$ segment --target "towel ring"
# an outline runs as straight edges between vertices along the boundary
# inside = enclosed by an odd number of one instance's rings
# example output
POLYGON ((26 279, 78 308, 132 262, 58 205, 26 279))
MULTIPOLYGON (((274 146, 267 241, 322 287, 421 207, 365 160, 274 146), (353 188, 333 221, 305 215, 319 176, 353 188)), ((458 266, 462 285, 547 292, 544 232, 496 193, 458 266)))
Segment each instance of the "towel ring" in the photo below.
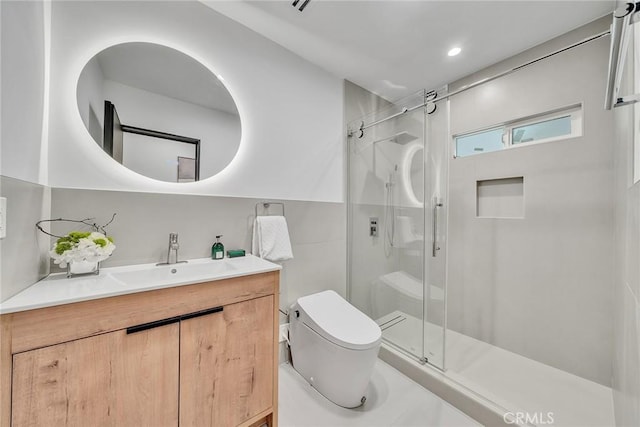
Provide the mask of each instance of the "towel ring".
POLYGON ((267 211, 267 216, 269 215, 268 210, 271 205, 280 205, 282 208, 282 215, 284 218, 285 214, 285 207, 284 203, 278 202, 257 202, 255 206, 255 217, 259 216, 258 213, 258 206, 262 205, 264 211, 267 211))

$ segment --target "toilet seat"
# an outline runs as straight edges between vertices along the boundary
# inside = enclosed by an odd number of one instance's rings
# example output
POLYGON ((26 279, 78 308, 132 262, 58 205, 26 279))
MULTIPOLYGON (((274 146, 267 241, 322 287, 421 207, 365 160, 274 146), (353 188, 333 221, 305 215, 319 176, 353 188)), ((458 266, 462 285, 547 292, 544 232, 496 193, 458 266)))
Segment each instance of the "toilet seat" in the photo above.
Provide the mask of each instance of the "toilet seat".
POLYGON ((379 345, 382 335, 380 327, 371 319, 346 301, 334 291, 326 291, 300 298, 297 302, 297 308, 302 321, 305 325, 330 342, 345 348, 355 350, 367 350, 379 345))

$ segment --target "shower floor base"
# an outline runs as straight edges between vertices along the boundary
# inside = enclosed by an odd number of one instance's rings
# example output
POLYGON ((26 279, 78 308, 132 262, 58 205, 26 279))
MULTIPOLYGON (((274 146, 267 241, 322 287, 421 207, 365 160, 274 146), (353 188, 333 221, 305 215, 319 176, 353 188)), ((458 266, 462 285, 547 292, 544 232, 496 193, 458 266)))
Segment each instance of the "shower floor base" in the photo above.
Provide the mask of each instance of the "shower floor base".
MULTIPOLYGON (((524 412, 543 420, 552 412, 554 426, 615 426, 612 393, 610 388, 451 330, 447 330, 445 376, 463 387, 504 408, 504 412, 524 412)), ((378 319, 385 340, 397 347, 407 349, 415 355, 421 355, 423 321, 400 311, 396 311, 378 319)), ((425 321, 424 331, 427 358, 435 363, 442 353, 442 328, 425 321)), ((425 365, 425 369, 434 369, 425 365)))
MULTIPOLYGON (((423 333, 421 320, 417 318, 400 311, 395 311, 380 318, 376 321, 383 331, 383 338, 389 343, 412 354, 417 357, 422 357, 423 353, 423 333)), ((442 328, 425 321, 424 332, 424 347, 426 351, 424 354, 433 365, 440 367, 443 365, 442 360, 443 355, 442 351, 443 333, 442 328)))

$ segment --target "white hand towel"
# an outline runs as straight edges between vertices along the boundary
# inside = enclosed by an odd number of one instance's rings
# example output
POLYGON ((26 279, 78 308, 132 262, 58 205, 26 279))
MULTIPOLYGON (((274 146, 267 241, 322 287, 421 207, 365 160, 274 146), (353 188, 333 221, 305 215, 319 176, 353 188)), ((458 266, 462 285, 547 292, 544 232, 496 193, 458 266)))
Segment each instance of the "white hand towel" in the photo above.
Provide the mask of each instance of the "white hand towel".
POLYGON ((293 258, 292 250, 286 220, 284 216, 258 216, 254 223, 252 250, 253 254, 267 260, 276 262, 288 260, 293 258))

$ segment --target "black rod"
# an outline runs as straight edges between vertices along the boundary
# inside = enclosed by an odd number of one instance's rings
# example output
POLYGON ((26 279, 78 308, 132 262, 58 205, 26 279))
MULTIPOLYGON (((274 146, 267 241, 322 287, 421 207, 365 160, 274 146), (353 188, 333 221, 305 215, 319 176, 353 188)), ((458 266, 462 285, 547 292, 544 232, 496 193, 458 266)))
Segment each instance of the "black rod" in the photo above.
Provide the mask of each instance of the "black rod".
POLYGON ((198 139, 182 136, 163 132, 141 128, 136 127, 122 124, 120 129, 125 132, 137 134, 164 139, 177 141, 187 143, 195 144, 199 144, 200 140, 198 139))
POLYGON ((196 144, 195 151, 196 151, 195 158, 195 180, 198 181, 200 180, 200 140, 198 140, 196 144))
POLYGON ((103 150, 113 158, 113 135, 114 113, 115 106, 109 101, 105 99, 104 108, 104 119, 103 142, 103 150))
POLYGON ((192 144, 195 145, 195 181, 200 181, 200 139, 192 138, 158 131, 147 129, 126 125, 121 125, 121 130, 125 132, 163 139, 192 144))

